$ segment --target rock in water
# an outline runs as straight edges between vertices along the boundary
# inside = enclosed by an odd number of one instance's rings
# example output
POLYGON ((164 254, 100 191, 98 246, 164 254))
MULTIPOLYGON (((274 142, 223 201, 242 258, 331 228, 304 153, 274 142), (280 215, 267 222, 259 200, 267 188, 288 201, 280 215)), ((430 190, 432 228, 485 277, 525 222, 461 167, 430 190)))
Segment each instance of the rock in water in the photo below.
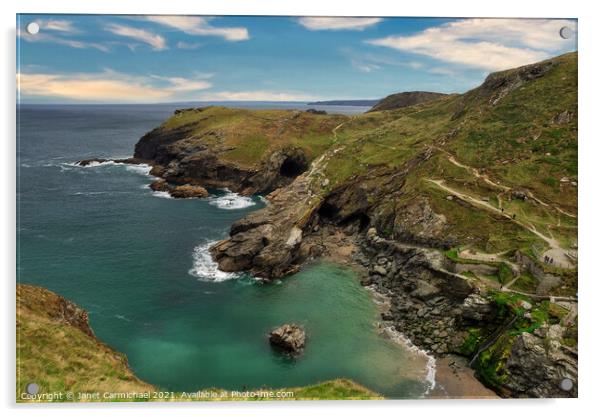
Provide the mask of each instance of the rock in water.
POLYGON ((169 191, 169 185, 165 180, 161 179, 155 181, 150 184, 150 188, 154 191, 169 191))
POLYGON ((299 354, 305 345, 305 333, 301 327, 295 324, 285 324, 275 329, 270 333, 269 340, 272 345, 292 354, 299 354))
POLYGON ((209 196, 208 191, 204 187, 196 185, 184 184, 186 185, 181 185, 177 186, 170 190, 170 194, 175 198, 204 198, 209 196))

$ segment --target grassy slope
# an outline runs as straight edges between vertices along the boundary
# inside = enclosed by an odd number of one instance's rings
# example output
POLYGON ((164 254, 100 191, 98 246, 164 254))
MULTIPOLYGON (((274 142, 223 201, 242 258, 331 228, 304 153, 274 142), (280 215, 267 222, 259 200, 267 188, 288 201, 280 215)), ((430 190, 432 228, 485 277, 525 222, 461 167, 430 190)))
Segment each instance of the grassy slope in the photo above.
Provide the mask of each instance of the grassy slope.
MULTIPOLYGON (((149 392, 160 391, 159 388, 138 379, 129 368, 125 356, 85 333, 81 329, 66 322, 61 318, 60 305, 61 297, 43 288, 26 285, 17 285, 17 384, 16 389, 18 402, 28 383, 35 382, 40 386, 40 393, 61 392, 87 393, 98 392, 149 392)), ((311 399, 380 399, 379 395, 349 380, 339 379, 308 386, 273 390, 293 392, 293 397, 284 399, 292 400, 311 399)), ((225 391, 217 389, 209 389, 215 396, 206 400, 242 400, 222 395, 225 391)), ((175 400, 182 401, 190 400, 175 392, 175 400)))
POLYGON ((463 206, 445 199, 448 193, 424 179, 444 179, 448 186, 479 199, 489 198, 493 207, 498 207, 497 198, 500 190, 475 177, 471 172, 450 162, 447 156, 452 156, 460 163, 477 169, 488 178, 511 188, 530 191, 549 206, 509 199, 508 192, 503 196, 506 213, 515 213, 518 219, 533 225, 546 236, 551 232, 566 247, 576 241, 576 219, 562 214, 553 205, 573 214, 577 213, 577 188, 562 180, 577 181, 577 55, 573 53, 556 58, 558 65, 540 78, 528 82, 510 93, 493 106, 489 102, 492 95, 477 89, 463 95, 449 97, 433 102, 392 111, 376 112, 357 117, 339 130, 339 137, 346 138, 345 147, 332 158, 326 170, 334 186, 353 175, 365 173, 378 165, 402 170, 413 159, 428 153, 431 158, 412 167, 400 199, 387 204, 402 204, 419 196, 426 196, 437 213, 444 214, 460 238, 485 251, 498 251, 529 247, 534 244, 545 247, 545 243, 528 231, 486 210, 463 206), (569 123, 561 125, 552 122, 555 116, 566 110, 574 115, 569 123), (370 118, 377 127, 366 130, 364 121, 370 118))

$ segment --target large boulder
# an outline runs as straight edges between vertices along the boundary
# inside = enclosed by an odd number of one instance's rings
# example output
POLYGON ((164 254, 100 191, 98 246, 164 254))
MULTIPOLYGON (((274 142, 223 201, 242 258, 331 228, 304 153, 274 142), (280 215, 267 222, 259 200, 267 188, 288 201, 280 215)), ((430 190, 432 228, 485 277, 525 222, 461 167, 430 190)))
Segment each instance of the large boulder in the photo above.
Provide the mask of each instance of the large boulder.
POLYGON ((305 333, 301 327, 295 324, 285 324, 271 331, 269 338, 271 345, 291 354, 299 354, 305 346, 305 339, 306 337, 305 333))
POLYGON ((186 185, 181 185, 177 186, 170 190, 171 196, 175 198, 204 198, 209 196, 209 193, 204 187, 196 185, 184 184, 186 185))

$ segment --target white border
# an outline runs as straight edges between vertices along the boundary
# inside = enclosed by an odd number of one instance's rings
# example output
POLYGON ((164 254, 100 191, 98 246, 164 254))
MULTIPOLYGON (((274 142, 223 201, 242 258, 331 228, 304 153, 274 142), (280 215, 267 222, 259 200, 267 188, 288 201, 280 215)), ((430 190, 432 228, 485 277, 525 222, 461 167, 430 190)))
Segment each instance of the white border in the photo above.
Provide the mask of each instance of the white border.
POLYGON ((4 107, 1 113, 4 132, 1 143, 3 189, 1 248, 4 288, 2 331, 2 354, 1 403, 8 415, 78 416, 84 413, 90 416, 125 415, 141 412, 148 416, 183 415, 230 415, 237 413, 253 416, 285 415, 296 416, 342 414, 355 417, 377 412, 379 416, 437 414, 463 417, 469 415, 504 416, 521 413, 570 416, 586 413, 589 408, 600 408, 597 402, 600 371, 599 359, 600 333, 598 326, 599 305, 601 275, 594 261, 600 257, 600 197, 601 136, 600 132, 601 68, 599 39, 602 39, 600 15, 596 13, 592 2, 548 0, 537 4, 523 0, 506 0, 502 2, 472 2, 468 0, 403 2, 372 0, 362 2, 311 0, 288 2, 281 0, 138 0, 134 1, 112 0, 83 1, 79 0, 20 0, 16 3, 1 2, 2 35, 3 39, 2 92, 4 107), (15 199, 15 16, 17 12, 26 13, 193 14, 211 14, 392 16, 574 17, 579 18, 579 143, 579 214, 581 227, 579 236, 580 256, 580 367, 578 400, 436 401, 329 402, 297 403, 254 403, 154 404, 141 407, 135 404, 14 406, 15 384, 14 369, 15 199))

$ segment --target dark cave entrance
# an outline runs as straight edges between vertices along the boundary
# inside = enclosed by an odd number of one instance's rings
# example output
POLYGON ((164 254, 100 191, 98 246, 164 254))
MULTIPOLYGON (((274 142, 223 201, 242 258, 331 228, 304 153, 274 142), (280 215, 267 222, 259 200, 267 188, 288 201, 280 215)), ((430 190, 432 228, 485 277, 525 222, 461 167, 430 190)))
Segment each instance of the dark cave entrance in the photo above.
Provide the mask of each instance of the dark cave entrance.
POLYGON ((370 225, 371 221, 369 216, 363 212, 357 212, 343 218, 339 217, 340 208, 326 202, 325 201, 318 210, 318 215, 327 222, 333 222, 341 226, 346 226, 352 224, 356 224, 359 230, 364 230, 370 225))
POLYGON ((283 162, 280 168, 280 175, 290 178, 294 178, 304 172, 307 166, 305 162, 299 158, 287 157, 283 162))

